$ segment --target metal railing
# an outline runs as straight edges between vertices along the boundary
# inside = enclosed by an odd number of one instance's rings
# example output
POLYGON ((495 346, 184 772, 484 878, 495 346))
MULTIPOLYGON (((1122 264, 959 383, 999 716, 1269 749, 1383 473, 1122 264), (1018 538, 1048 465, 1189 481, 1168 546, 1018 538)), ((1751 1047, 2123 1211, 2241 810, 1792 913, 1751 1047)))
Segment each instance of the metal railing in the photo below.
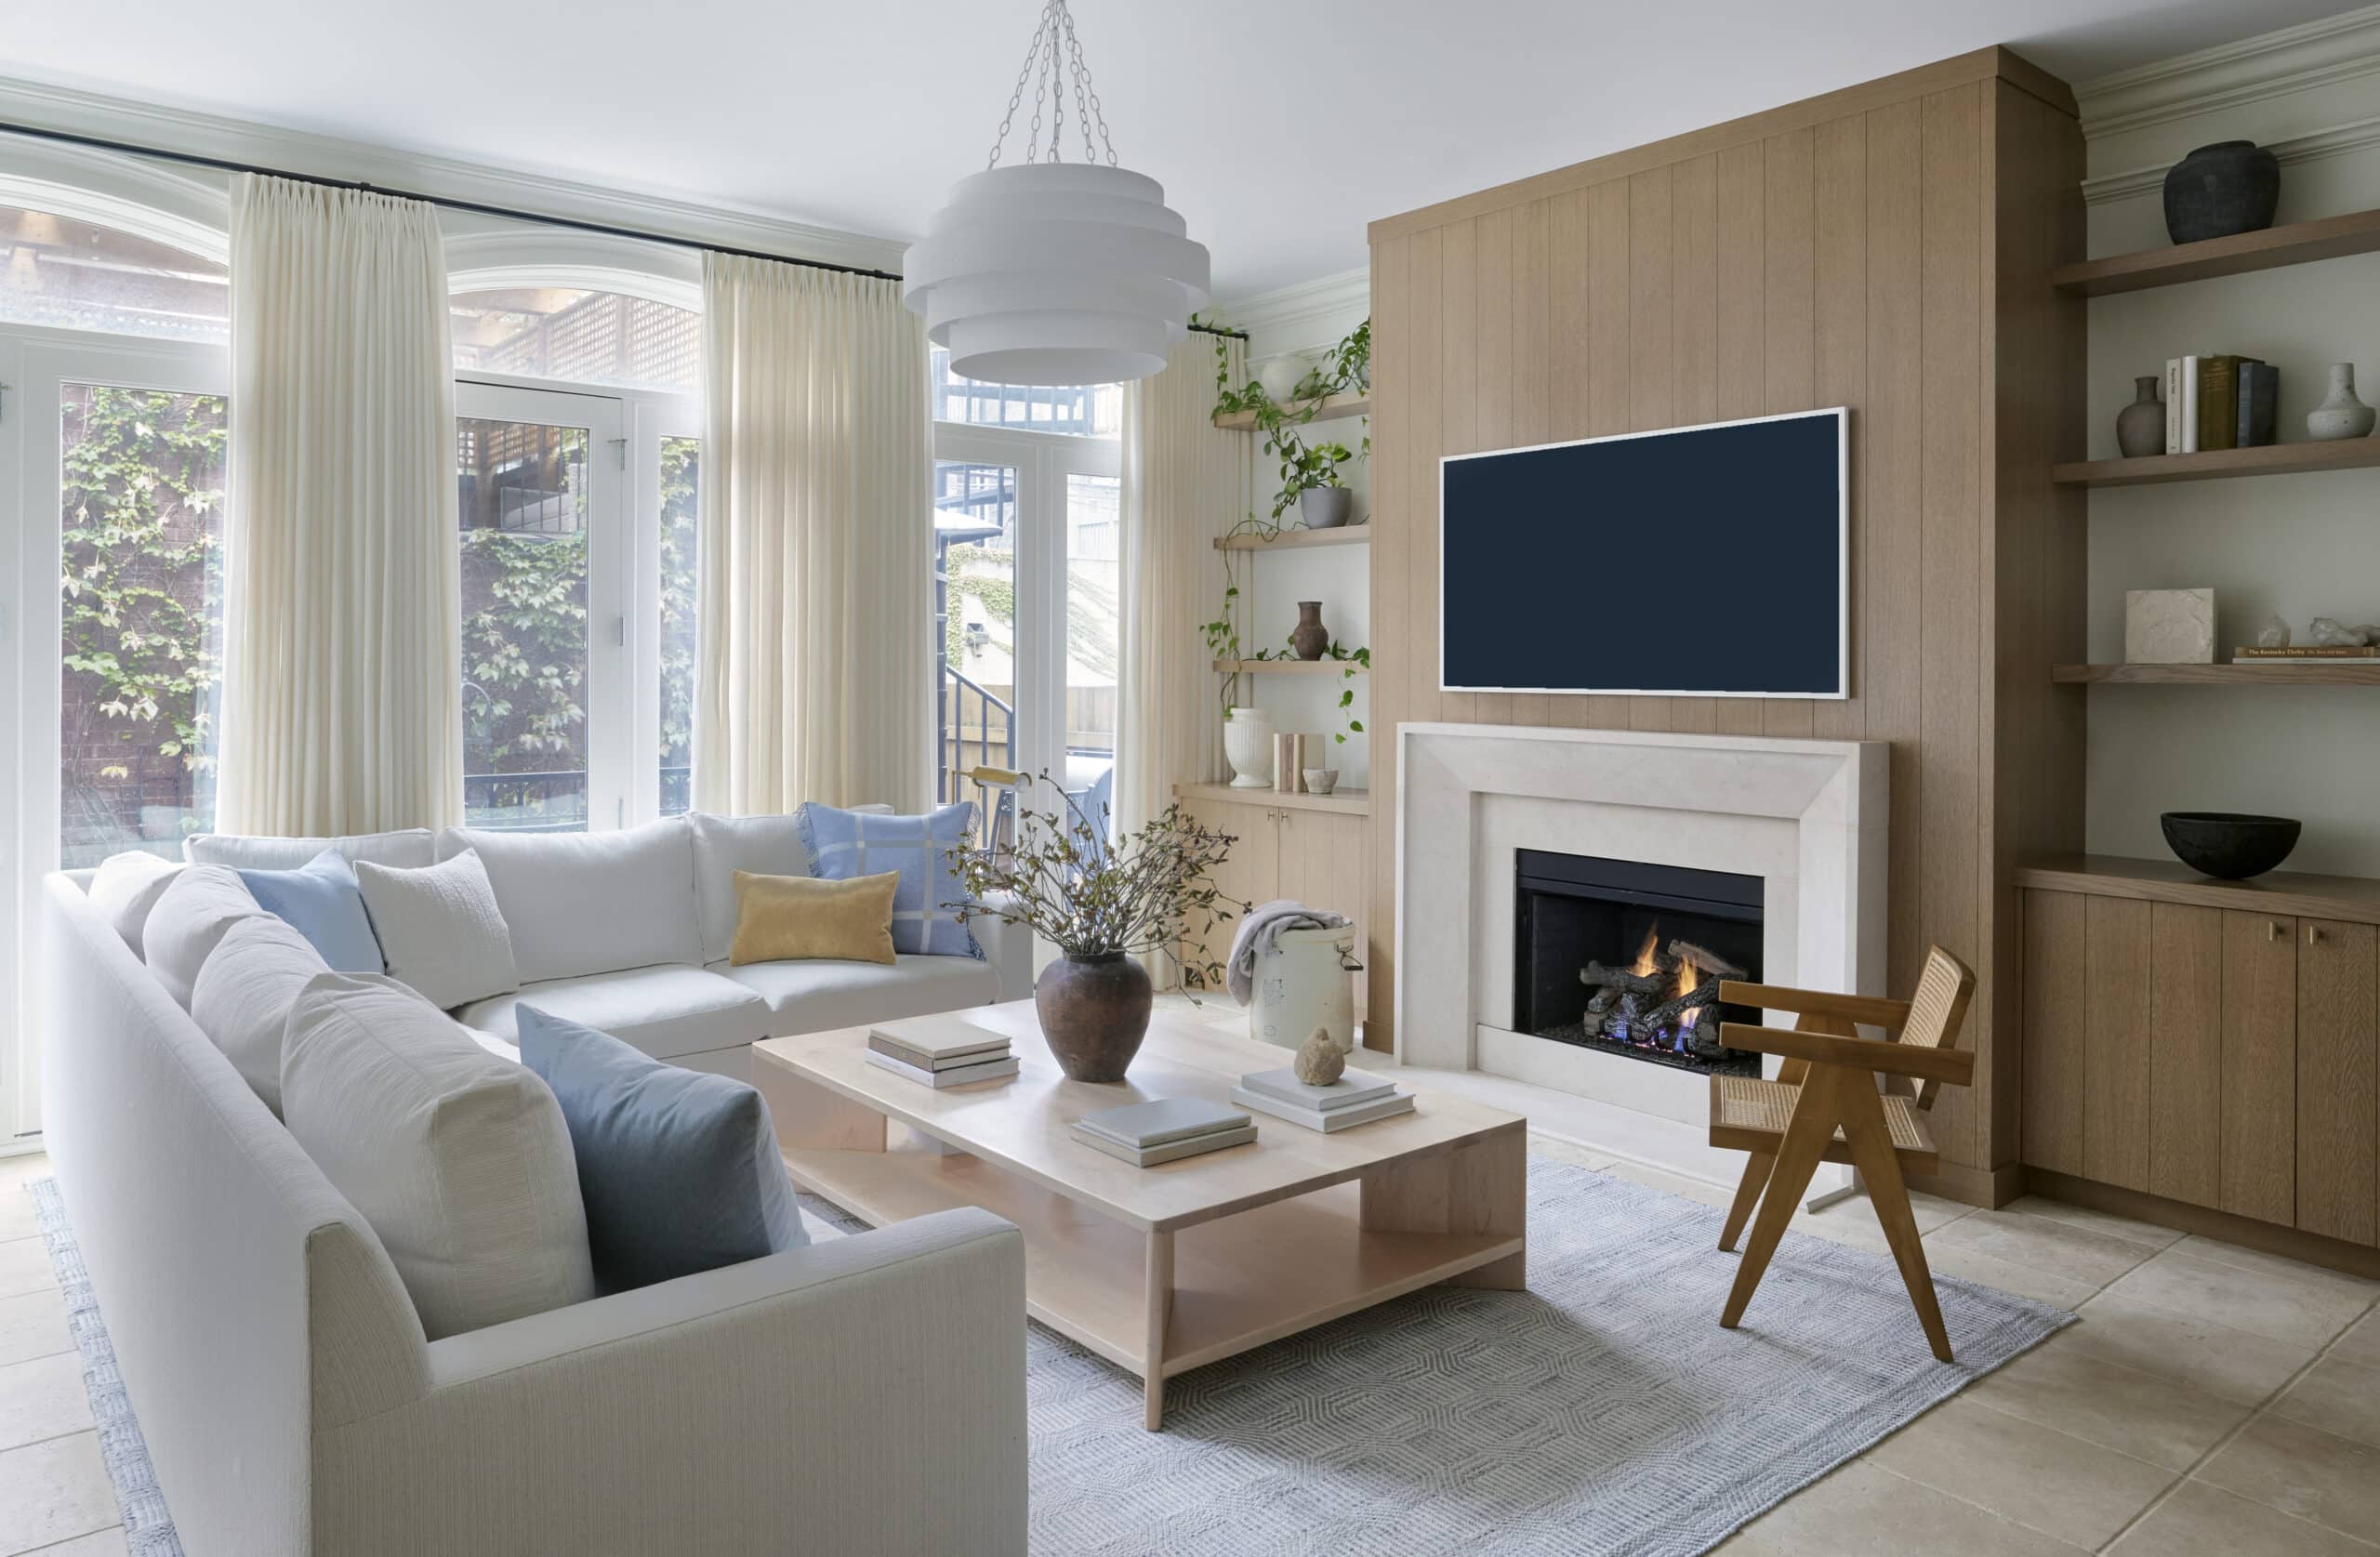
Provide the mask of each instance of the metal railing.
MULTIPOLYGON (((972 785, 964 774, 976 766, 1014 768, 1015 729, 1013 707, 946 662, 942 666, 945 685, 936 700, 936 750, 939 773, 939 799, 945 804, 959 799, 972 785), (975 699, 972 725, 967 718, 969 695, 975 699), (969 746, 975 748, 975 761, 966 759, 969 746), (993 718, 998 713, 998 739, 994 739, 993 718)), ((1012 836, 1014 791, 1004 788, 985 792, 985 831, 981 841, 987 847, 998 847, 1012 836)))

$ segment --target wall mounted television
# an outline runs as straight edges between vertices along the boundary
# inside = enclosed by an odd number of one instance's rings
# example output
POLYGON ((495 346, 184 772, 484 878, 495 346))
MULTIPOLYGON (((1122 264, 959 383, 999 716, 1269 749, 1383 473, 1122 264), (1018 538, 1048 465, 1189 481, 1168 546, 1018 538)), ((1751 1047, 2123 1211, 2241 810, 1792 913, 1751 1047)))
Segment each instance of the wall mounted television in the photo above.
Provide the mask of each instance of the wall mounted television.
POLYGON ((1837 699, 1849 697, 1849 409, 1833 408, 1441 458, 1440 686, 1447 691, 1837 699))

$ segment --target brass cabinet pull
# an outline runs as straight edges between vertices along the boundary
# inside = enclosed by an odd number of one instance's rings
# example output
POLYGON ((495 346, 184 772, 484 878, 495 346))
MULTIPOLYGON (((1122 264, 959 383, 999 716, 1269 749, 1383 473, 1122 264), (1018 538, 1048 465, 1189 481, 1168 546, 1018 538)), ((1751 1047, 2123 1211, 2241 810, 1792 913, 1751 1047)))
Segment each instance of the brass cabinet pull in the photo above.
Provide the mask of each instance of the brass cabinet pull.
POLYGON ((2306 938, 2306 943, 2309 946, 2316 944, 2320 939, 2320 931, 2318 926, 2309 923, 2305 927, 2306 938))
POLYGON ((2278 941, 2281 937, 2281 932, 2278 922, 2273 920, 2268 920, 2268 942, 2278 941))

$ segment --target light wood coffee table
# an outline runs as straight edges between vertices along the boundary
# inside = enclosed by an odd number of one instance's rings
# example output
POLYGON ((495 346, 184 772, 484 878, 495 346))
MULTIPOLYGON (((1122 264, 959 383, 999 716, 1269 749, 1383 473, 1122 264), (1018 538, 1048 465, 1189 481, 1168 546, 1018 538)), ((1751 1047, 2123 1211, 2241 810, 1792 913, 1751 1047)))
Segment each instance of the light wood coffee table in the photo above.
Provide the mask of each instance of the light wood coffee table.
POLYGON ((1065 1080, 1041 1037, 1030 1000, 953 1013, 1010 1037, 1022 1069, 1015 1078, 935 1091, 865 1062, 866 1027, 763 1041, 754 1047, 753 1079, 768 1101, 792 1179, 874 1226, 966 1205, 990 1209, 1024 1230, 1030 1315, 1144 1379, 1147 1428, 1160 1425, 1164 1379, 1436 1282, 1516 1291, 1525 1285, 1525 1125, 1523 1117, 1418 1088, 1415 1113, 1327 1135, 1258 1113, 1255 1142, 1144 1169, 1081 1145, 1068 1127, 1086 1113, 1156 1097, 1193 1095, 1225 1103, 1238 1075, 1288 1063, 1287 1051, 1217 1031, 1189 1014, 1159 1012, 1124 1085, 1091 1085, 1065 1080))

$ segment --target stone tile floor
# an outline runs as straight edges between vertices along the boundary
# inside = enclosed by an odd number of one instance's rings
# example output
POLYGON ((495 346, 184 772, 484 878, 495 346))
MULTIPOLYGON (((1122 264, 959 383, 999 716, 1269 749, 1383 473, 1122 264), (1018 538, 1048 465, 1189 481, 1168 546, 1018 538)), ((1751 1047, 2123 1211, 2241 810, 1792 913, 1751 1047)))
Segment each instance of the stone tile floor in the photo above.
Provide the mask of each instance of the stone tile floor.
MULTIPOLYGON (((1935 1270, 2076 1309, 2082 1320, 1786 1501, 1716 1550, 1726 1557, 1897 1557, 1913 1550, 1971 1557, 2052 1557, 2099 1550, 2132 1557, 2380 1557, 2380 1284, 2034 1197, 1992 1212, 1921 1195, 1918 1214, 1935 1270)), ((49 1170, 39 1155, 0 1160, 0 1556, 102 1557, 126 1551, 62 1310, 23 1185, 49 1170)), ((1721 1206, 1726 1192, 1548 1137, 1532 1136, 1531 1150, 1721 1206)), ((1881 1234, 1863 1197, 1796 1218, 1801 1231, 1882 1249, 1881 1234)))

